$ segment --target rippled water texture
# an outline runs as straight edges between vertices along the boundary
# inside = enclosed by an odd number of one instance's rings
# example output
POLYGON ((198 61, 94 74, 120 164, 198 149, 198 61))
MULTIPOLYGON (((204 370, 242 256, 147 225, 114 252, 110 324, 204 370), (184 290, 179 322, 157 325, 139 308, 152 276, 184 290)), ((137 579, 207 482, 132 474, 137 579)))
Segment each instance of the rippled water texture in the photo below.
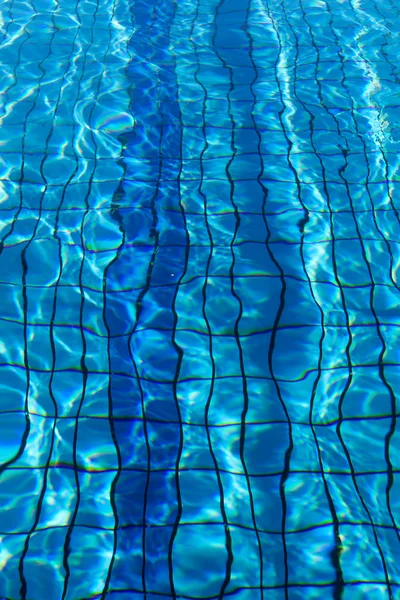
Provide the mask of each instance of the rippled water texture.
POLYGON ((400 599, 400 438, 396 422, 399 392, 400 129, 399 0, 8 0, 1 3, 0 192, 0 442, 0 600, 126 600, 209 599, 213 600, 400 599))

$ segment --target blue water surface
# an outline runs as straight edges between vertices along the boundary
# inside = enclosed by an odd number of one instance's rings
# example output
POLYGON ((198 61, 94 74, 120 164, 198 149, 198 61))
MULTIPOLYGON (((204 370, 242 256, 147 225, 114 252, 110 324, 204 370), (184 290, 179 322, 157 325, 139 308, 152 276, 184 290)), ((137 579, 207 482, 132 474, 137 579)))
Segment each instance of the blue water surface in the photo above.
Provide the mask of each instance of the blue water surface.
POLYGON ((3 0, 0 16, 0 299, 0 600, 178 600, 400 599, 400 438, 398 429, 400 298, 400 162, 400 2, 391 0, 3 0))

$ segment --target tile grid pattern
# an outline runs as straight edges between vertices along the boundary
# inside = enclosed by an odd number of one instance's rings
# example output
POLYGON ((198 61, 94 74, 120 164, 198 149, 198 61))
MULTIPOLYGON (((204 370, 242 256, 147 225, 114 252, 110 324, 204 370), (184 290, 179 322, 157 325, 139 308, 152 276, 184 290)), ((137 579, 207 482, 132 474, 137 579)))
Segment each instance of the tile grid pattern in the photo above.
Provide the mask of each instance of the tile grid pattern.
POLYGON ((398 379, 397 336, 399 193, 397 169, 400 120, 398 96, 396 3, 301 0, 295 7, 286 0, 149 2, 45 3, 12 1, 4 4, 1 67, 1 200, 0 281, 2 297, 1 425, 2 445, 0 489, 4 508, 0 517, 0 598, 15 600, 105 598, 239 598, 396 598, 399 594, 399 436, 396 428, 398 379))

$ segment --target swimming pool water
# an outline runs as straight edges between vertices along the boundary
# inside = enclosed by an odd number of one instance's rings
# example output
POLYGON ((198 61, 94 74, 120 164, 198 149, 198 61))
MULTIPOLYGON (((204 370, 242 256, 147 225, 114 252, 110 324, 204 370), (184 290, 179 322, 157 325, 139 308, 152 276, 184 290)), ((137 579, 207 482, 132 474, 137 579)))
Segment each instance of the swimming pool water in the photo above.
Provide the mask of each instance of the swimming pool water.
POLYGON ((400 437, 396 424, 399 392, 400 131, 399 2, 387 0, 6 0, 1 6, 0 149, 0 389, 0 599, 5 600, 80 600, 94 598, 121 600, 214 599, 259 600, 400 598, 400 437))

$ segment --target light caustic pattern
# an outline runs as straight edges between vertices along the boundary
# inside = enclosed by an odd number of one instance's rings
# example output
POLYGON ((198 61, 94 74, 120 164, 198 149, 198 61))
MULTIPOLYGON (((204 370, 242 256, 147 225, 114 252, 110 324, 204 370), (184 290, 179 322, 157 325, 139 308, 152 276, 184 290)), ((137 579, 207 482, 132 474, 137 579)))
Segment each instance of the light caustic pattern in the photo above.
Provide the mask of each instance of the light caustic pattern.
POLYGON ((400 291, 399 266, 400 198, 398 163, 400 135, 399 1, 395 0, 61 0, 7 0, 1 5, 0 96, 0 329, 0 598, 7 600, 79 600, 110 597, 116 600, 218 599, 257 600, 400 598, 400 443, 398 427, 400 291))

